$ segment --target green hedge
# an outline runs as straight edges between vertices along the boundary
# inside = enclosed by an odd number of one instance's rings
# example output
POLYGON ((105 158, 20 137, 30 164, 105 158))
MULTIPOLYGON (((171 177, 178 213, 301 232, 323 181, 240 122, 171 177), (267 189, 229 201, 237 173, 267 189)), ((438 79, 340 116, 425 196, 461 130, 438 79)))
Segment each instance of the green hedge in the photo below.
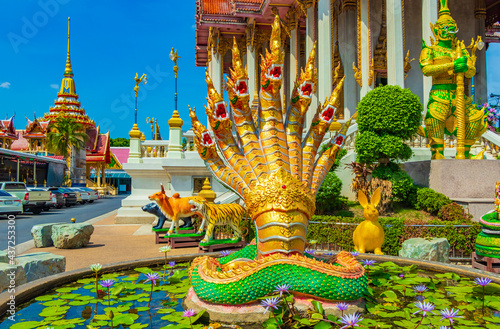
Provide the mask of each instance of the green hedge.
MULTIPOLYGON (((443 227, 422 227, 404 226, 404 219, 396 218, 378 218, 384 228, 385 236, 384 244, 382 247, 383 253, 391 255, 397 255, 402 246, 403 241, 412 238, 420 237, 424 238, 443 237, 447 238, 451 247, 469 256, 474 249, 475 240, 481 229, 481 224, 474 222, 466 224, 472 227, 455 227, 452 225, 463 225, 463 222, 454 221, 444 223, 440 221, 432 221, 428 224, 439 225, 447 225, 443 227)), ((307 240, 316 240, 318 244, 325 243, 335 243, 344 250, 354 250, 354 246, 352 238, 356 225, 335 225, 334 223, 359 223, 363 221, 363 218, 357 218, 333 216, 317 216, 312 217, 311 221, 322 222, 333 222, 330 224, 321 224, 309 223, 308 229, 307 240)))

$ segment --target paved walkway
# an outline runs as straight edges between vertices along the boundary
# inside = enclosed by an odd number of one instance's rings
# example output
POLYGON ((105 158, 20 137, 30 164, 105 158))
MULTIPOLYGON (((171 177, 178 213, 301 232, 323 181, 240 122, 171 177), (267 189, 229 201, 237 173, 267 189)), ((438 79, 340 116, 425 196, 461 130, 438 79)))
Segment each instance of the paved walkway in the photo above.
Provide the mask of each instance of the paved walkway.
MULTIPOLYGON (((151 224, 139 225, 141 224, 114 224, 114 219, 116 215, 116 211, 87 222, 92 223, 95 229, 89 244, 86 248, 76 249, 56 249, 55 247, 41 248, 29 248, 22 253, 43 252, 48 252, 66 257, 66 271, 88 267, 94 263, 106 264, 157 257, 161 257, 164 254, 159 252, 159 247, 165 244, 155 244, 155 236, 151 229, 151 224)), ((183 248, 170 251, 168 255, 191 254, 198 252, 198 248, 183 248)))

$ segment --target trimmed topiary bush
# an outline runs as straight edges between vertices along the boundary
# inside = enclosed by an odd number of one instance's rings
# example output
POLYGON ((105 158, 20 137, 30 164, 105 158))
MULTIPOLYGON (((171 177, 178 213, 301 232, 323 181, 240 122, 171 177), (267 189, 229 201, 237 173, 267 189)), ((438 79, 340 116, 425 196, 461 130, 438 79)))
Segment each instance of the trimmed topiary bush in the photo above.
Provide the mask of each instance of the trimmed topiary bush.
POLYGON ((446 205, 441 208, 438 213, 438 217, 443 220, 446 221, 460 221, 467 222, 471 220, 472 216, 472 215, 468 214, 463 207, 454 202, 451 203, 446 205))
POLYGON ((402 160, 403 161, 407 160, 412 156, 412 151, 403 141, 410 139, 415 134, 420 124, 422 108, 419 98, 408 89, 403 89, 398 86, 382 86, 371 91, 362 99, 357 108, 358 114, 357 121, 359 132, 355 144, 357 155, 357 162, 366 163, 375 163, 382 159, 387 159, 390 161, 402 160))
POLYGON ((452 203, 450 199, 443 194, 435 191, 429 188, 421 188, 417 190, 417 198, 415 208, 426 211, 432 214, 437 214, 441 208, 452 203))
POLYGON ((333 211, 342 209, 346 208, 347 203, 347 199, 341 195, 342 186, 342 182, 340 178, 333 172, 329 172, 326 177, 318 192, 316 196, 316 214, 325 214, 330 213, 333 211))

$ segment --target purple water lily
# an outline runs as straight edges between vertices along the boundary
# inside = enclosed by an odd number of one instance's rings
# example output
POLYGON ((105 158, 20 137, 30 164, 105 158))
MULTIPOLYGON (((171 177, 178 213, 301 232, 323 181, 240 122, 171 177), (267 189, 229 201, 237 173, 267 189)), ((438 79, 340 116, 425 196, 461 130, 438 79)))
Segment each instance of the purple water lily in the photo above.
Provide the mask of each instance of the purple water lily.
POLYGON ((185 317, 191 317, 195 315, 196 315, 196 311, 193 309, 188 309, 184 311, 183 312, 182 316, 185 317))
POLYGON ((475 283, 479 285, 484 287, 485 286, 492 282, 492 280, 488 278, 480 277, 482 278, 476 278, 474 279, 475 283))
POLYGON ((224 257, 225 257, 231 254, 233 251, 227 250, 223 250, 225 251, 221 251, 220 254, 224 257))
POLYGON ((417 286, 413 286, 413 290, 418 293, 421 294, 429 289, 424 285, 415 285, 417 286))
POLYGON ((281 298, 283 293, 288 293, 288 289, 292 288, 290 287, 292 286, 288 284, 285 284, 281 285, 277 285, 274 291, 275 292, 279 292, 281 298))
POLYGON ((364 267, 370 266, 375 264, 377 262, 374 260, 362 260, 361 262, 363 263, 364 267))
POLYGON ((265 307, 264 315, 270 308, 278 309, 276 305, 277 305, 279 301, 279 297, 271 297, 261 301, 261 306, 265 307))
POLYGON ((414 313, 413 313, 414 315, 420 312, 422 312, 422 316, 425 317, 427 313, 430 313, 435 314, 431 311, 434 310, 435 306, 434 304, 427 302, 422 302, 418 301, 420 302, 415 302, 415 306, 420 310, 418 310, 414 313))
POLYGON ((110 279, 106 280, 103 280, 98 283, 102 286, 102 287, 107 288, 111 287, 115 282, 114 280, 110 279))
POLYGON ((350 327, 357 327, 359 326, 358 322, 362 321, 361 314, 357 313, 350 313, 352 314, 347 314, 341 317, 339 321, 340 321, 340 323, 344 325, 339 329, 344 329, 350 327))
POLYGON ((152 273, 147 273, 146 276, 147 279, 146 279, 145 283, 149 281, 154 285, 156 285, 156 280, 159 280, 160 278, 159 274, 155 272, 150 272, 152 273))
POLYGON ((359 256, 360 253, 356 251, 352 251, 354 252, 350 252, 353 257, 355 257, 359 256))
POLYGON ((175 263, 176 265, 175 261, 171 261, 167 264, 172 268, 175 267, 175 263))
POLYGON ((458 309, 451 308, 451 310, 447 308, 446 309, 440 310, 440 312, 442 316, 441 320, 446 319, 448 319, 449 320, 451 325, 453 325, 453 319, 456 318, 460 318, 463 316, 459 316, 457 315, 459 311, 458 309))

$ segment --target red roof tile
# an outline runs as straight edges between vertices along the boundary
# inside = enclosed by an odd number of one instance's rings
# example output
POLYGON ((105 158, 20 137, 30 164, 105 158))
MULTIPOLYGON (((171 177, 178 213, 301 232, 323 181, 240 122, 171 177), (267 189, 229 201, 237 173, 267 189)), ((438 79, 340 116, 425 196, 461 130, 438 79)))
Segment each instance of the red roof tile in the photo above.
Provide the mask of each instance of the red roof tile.
POLYGON ((205 14, 226 15, 232 15, 232 12, 230 0, 202 0, 202 5, 203 7, 202 12, 205 14))

